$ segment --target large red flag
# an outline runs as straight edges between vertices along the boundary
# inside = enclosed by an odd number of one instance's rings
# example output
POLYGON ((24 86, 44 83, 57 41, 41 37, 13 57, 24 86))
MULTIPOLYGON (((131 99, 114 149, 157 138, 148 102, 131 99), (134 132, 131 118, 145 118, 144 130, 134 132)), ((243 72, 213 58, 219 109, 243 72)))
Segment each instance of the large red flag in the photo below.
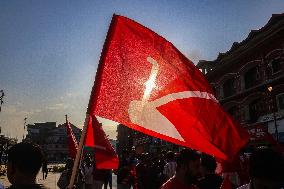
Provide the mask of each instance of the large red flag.
POLYGON ((90 116, 89 121, 87 128, 87 134, 85 140, 85 146, 87 146, 95 148, 95 164, 97 169, 117 169, 118 167, 119 162, 118 157, 115 152, 112 146, 106 136, 102 128, 102 126, 98 121, 95 116, 90 116))
POLYGON ((181 145, 202 151, 222 159, 227 159, 235 155, 240 148, 246 144, 249 138, 247 132, 233 122, 233 121, 224 111, 213 95, 212 89, 200 71, 181 53, 169 42, 149 29, 123 16, 114 15, 110 27, 101 57, 94 86, 93 87, 88 109, 89 115, 95 115, 112 120, 144 133, 181 145))
POLYGON ((73 159, 75 159, 77 151, 78 146, 77 141, 74 135, 71 127, 70 124, 66 118, 66 127, 68 139, 68 140, 69 156, 73 159))

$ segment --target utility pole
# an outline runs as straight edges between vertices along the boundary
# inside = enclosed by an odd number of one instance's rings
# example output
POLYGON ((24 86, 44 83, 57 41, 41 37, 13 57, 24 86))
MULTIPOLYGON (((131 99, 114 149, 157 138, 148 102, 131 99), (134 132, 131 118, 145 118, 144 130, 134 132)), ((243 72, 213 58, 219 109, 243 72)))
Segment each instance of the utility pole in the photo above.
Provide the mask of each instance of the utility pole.
POLYGON ((27 117, 25 117, 24 120, 24 127, 23 140, 24 140, 26 135, 27 135, 26 129, 27 117))
POLYGON ((24 131, 26 129, 26 125, 27 117, 25 117, 24 120, 24 131))
POLYGON ((5 95, 3 90, 0 90, 0 113, 1 111, 1 107, 4 102, 3 99, 5 95))

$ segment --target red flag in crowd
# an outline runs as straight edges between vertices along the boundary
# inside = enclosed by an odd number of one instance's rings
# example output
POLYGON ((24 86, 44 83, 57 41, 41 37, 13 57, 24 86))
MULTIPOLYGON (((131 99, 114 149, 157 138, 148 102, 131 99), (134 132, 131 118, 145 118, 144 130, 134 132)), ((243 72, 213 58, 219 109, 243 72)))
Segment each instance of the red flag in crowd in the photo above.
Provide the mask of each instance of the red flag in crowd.
POLYGON ((66 127, 68 139, 68 140, 69 156, 73 159, 75 159, 77 151, 78 146, 77 141, 74 135, 71 127, 69 122, 68 121, 66 116, 66 127))
POLYGON ((234 156, 238 152, 240 148, 246 144, 249 138, 246 131, 233 122, 215 98, 212 89, 203 75, 192 63, 169 42, 165 39, 149 29, 132 20, 122 16, 114 15, 109 30, 101 57, 94 86, 93 87, 88 109, 90 115, 95 115, 118 122, 131 128, 152 136, 184 146, 199 150, 206 153, 222 159, 227 159, 234 156))
POLYGON ((118 157, 115 152, 112 146, 106 136, 102 128, 102 126, 98 121, 95 116, 90 116, 89 121, 87 128, 87 134, 85 140, 85 146, 94 147, 95 149, 95 164, 97 169, 117 169, 118 167, 119 162, 118 157))

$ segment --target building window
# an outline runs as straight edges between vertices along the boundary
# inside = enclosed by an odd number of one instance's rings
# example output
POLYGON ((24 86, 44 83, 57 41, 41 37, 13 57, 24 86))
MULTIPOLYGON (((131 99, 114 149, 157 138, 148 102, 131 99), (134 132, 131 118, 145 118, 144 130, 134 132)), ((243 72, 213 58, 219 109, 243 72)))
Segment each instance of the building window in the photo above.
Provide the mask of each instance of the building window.
POLYGON ((217 92, 216 94, 217 91, 215 86, 212 87, 212 88, 214 96, 217 96, 217 92))
POLYGON ((278 59, 275 59, 271 62, 272 74, 274 74, 280 71, 281 71, 281 62, 280 58, 276 58, 278 59))
POLYGON ((234 94, 235 94, 235 91, 236 93, 234 82, 235 84, 234 78, 230 78, 232 79, 228 79, 223 85, 223 87, 224 97, 228 97, 234 94))
POLYGON ((277 106, 279 111, 282 110, 284 110, 284 93, 280 94, 276 96, 277 106))
POLYGON ((235 106, 231 107, 228 111, 228 112, 233 118, 234 116, 235 121, 236 120, 240 119, 238 117, 238 108, 235 106))
POLYGON ((242 107, 241 105, 240 112, 240 119, 242 122, 245 121, 249 121, 249 110, 248 105, 243 105, 242 107))
POLYGON ((258 77, 259 79, 257 67, 254 67, 250 69, 245 73, 245 87, 246 89, 250 88, 254 86, 258 83, 258 77))
POLYGON ((249 121, 252 123, 256 122, 258 118, 259 114, 258 105, 258 103, 259 105, 258 100, 256 100, 252 102, 249 104, 249 117, 250 117, 249 121))

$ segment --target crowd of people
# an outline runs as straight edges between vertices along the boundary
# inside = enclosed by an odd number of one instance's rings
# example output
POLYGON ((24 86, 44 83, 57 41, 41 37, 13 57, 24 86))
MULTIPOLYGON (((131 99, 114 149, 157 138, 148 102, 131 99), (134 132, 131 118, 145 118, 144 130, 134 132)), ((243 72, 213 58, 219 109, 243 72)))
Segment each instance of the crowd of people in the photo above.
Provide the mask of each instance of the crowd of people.
POLYGON ((213 157, 203 154, 199 154, 198 152, 188 149, 184 149, 179 153, 175 153, 171 151, 159 153, 160 154, 143 154, 136 156, 134 152, 129 153, 124 152, 121 158, 119 168, 117 172, 117 183, 119 189, 129 189, 131 186, 135 189, 155 189, 190 188, 198 188, 202 189, 207 188, 220 188, 223 180, 221 176, 217 175, 215 172, 217 164, 213 157))
MULTIPOLYGON (((119 166, 118 170, 113 170, 113 173, 117 175, 117 188, 120 189, 205 189, 220 189, 226 177, 231 188, 236 188, 265 189, 263 188, 279 189, 284 187, 284 158, 282 154, 270 148, 263 148, 257 149, 248 157, 243 154, 230 163, 218 163, 214 157, 189 149, 184 149, 180 152, 164 151, 160 153, 154 153, 150 154, 146 153, 138 154, 133 151, 123 151, 120 157, 119 166)), ((80 171, 84 176, 77 178, 85 178, 85 188, 102 189, 112 188, 112 170, 99 170, 95 169, 95 164, 92 156, 87 156, 80 171)))
POLYGON ((218 164, 214 157, 189 149, 185 149, 178 153, 174 153, 170 151, 157 154, 144 154, 136 155, 135 152, 129 152, 125 151, 120 158, 120 165, 117 174, 117 179, 118 189, 127 189, 131 188, 138 189, 208 189, 220 189, 226 177, 231 188, 250 189, 277 189, 284 188, 284 159, 283 154, 272 149, 263 147, 264 148, 255 149, 249 157, 243 154, 233 160, 229 163, 222 162, 218 164))
MULTIPOLYGON (((112 188, 112 174, 117 174, 117 188, 122 189, 219 189, 223 187, 222 185, 228 180, 231 188, 248 189, 279 189, 284 188, 284 158, 282 154, 270 148, 261 148, 253 151, 249 158, 247 171, 248 177, 245 183, 237 183, 233 177, 233 172, 224 172, 224 169, 217 174, 218 165, 214 157, 189 149, 184 149, 176 153, 170 151, 153 154, 136 154, 135 151, 128 152, 124 151, 120 158, 119 167, 117 170, 99 170, 95 168, 95 162, 92 155, 88 155, 83 158, 77 177, 74 188, 93 189, 112 188)), ((41 167, 45 165, 44 159, 41 150, 39 146, 31 143, 18 143, 9 149, 8 155, 7 176, 11 185, 8 189, 42 189, 47 187, 36 183, 36 179, 41 167)), ((65 168, 60 177, 57 184, 59 188, 66 189, 68 186, 73 165, 73 160, 68 158, 65 168)), ((42 177, 46 178, 45 173, 42 177)))

